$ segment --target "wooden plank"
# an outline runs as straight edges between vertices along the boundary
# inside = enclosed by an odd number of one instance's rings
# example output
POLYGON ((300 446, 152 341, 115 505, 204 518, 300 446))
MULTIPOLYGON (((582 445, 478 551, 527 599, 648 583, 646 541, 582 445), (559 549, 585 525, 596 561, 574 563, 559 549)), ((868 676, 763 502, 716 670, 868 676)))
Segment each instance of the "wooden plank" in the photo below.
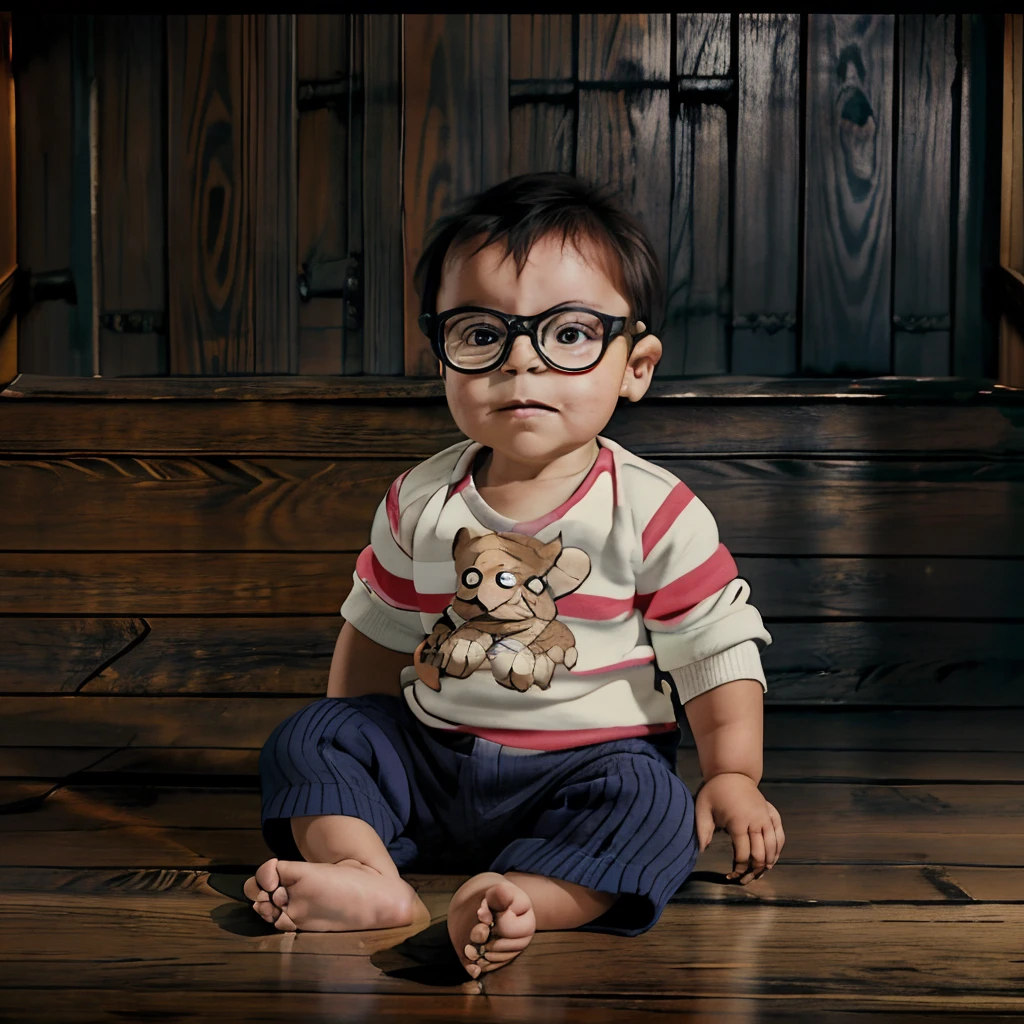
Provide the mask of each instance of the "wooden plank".
POLYGON ((507 178, 509 165, 508 98, 508 16, 496 14, 408 14, 404 16, 404 86, 403 239, 405 259, 405 376, 437 377, 437 362, 416 323, 420 304, 413 283, 413 271, 421 253, 425 233, 438 217, 448 212, 460 201, 507 178))
MULTIPOLYGON (((574 76, 573 14, 509 14, 509 81, 558 81, 572 84, 574 76)), ((583 15, 584 19, 592 20, 594 16, 583 15)))
POLYGON ((1024 92, 1024 15, 1006 13, 1004 26, 1002 158, 1000 265, 1019 271, 1024 271, 1024 230, 1020 226, 1024 219, 1024 104, 1021 99, 1024 92))
POLYGON ((734 241, 732 261, 733 289, 731 372, 745 374, 784 374, 797 372, 796 335, 799 242, 800 127, 800 14, 739 14, 738 19, 738 107, 737 118, 734 241))
POLYGON ((13 555, 5 558, 0 574, 3 583, 0 614, 123 615, 126 607, 137 615, 249 614, 254 615, 329 615, 336 612, 351 588, 356 553, 317 553, 312 555, 278 552, 227 554, 181 552, 133 554, 13 555))
POLYGON ((671 160, 669 126, 669 90, 644 88, 626 90, 584 89, 580 91, 577 130, 577 172, 579 176, 617 190, 622 205, 640 219, 661 265, 665 266, 668 255, 669 235, 668 228, 671 197, 671 160))
POLYGON ((996 260, 999 225, 998 165, 991 155, 992 143, 999 130, 996 98, 999 94, 999 60, 995 40, 1001 36, 1001 26, 991 14, 961 14, 959 131, 955 291, 953 307, 953 373, 993 372, 998 360, 997 323, 983 300, 983 265, 996 260))
POLYGON ((98 765, 113 752, 110 748, 46 747, 0 747, 0 777, 33 778, 56 780, 98 765))
MULTIPOLYGON (((96 76, 98 111, 98 262, 100 314, 122 311, 155 311, 166 319, 167 296, 165 176, 166 158, 166 116, 165 17, 153 14, 127 16, 98 15, 95 24, 96 76)), ((166 331, 143 334, 117 332, 100 325, 100 372, 106 376, 168 373, 166 331)))
POLYGON ((808 15, 808 76, 807 81, 804 299, 800 371, 804 373, 868 375, 891 373, 891 178, 894 15, 808 15))
POLYGON ((89 679, 135 644, 148 630, 146 623, 136 618, 65 618, 61 619, 19 617, 5 620, 0 631, 0 692, 75 692, 89 679))
POLYGON ((700 14, 682 13, 676 15, 676 74, 680 79, 692 78, 725 77, 731 73, 731 15, 726 13, 700 14))
POLYGON ((362 159, 363 223, 368 229, 363 232, 364 265, 363 278, 365 319, 364 324, 363 372, 370 374, 401 375, 404 367, 404 315, 405 308, 402 221, 402 15, 395 13, 364 14, 363 71, 365 86, 365 123, 373 128, 364 134, 362 159))
MULTIPOLYGON (((445 383, 434 378, 426 379, 364 376, 351 378, 288 375, 208 377, 128 378, 86 378, 21 374, 0 393, 0 398, 40 400, 58 398, 90 401, 195 400, 224 402, 237 401, 273 401, 304 402, 370 400, 439 400, 445 398, 445 383)), ((652 380, 646 394, 650 400, 713 400, 716 405, 751 400, 781 402, 824 400, 836 405, 845 402, 865 406, 946 404, 952 406, 1024 408, 1024 398, 1013 389, 1003 389, 990 378, 941 377, 937 378, 881 377, 858 379, 820 378, 776 378, 746 375, 719 375, 686 382, 652 380)))
MULTIPOLYGON (((17 261, 20 267, 39 273, 67 268, 70 260, 71 177, 72 151, 71 15, 17 12, 13 14, 12 35, 19 41, 15 63, 17 219, 19 225, 17 261)), ((39 303, 18 321, 18 368, 23 372, 49 374, 72 373, 70 341, 73 309, 62 301, 39 303)))
POLYGON ((953 149, 953 104, 952 89, 957 67, 955 48, 956 16, 952 14, 900 14, 899 41, 899 110, 900 139, 896 156, 896 191, 893 281, 893 367, 896 374, 943 375, 950 373, 951 194, 953 149))
POLYGON ((0 222, 4 225, 0 229, 0 384, 6 384, 18 373, 18 349, 16 317, 8 321, 12 287, 10 276, 17 265, 17 215, 14 75, 11 60, 11 12, 1 12, 0 17, 0 222))
MULTIPOLYGON (((123 779, 127 776, 175 777, 202 776, 221 778, 226 776, 247 777, 253 780, 258 779, 258 765, 259 749, 173 748, 132 748, 114 751, 85 770, 85 775, 91 778, 123 779)), ((7 749, 0 747, 0 758, 7 754, 7 749)), ((34 748, 21 748, 26 755, 34 748)), ((975 758, 980 755, 967 755, 975 758)))
MULTIPOLYGON (((165 696, 153 697, 83 696, 2 697, 0 724, 0 747, 41 747, 188 748, 243 750, 259 749, 279 722, 312 702, 310 697, 245 696, 221 697, 165 696)), ((1024 752, 1024 711, 1019 708, 836 708, 789 707, 765 705, 764 750, 879 751, 1024 752)), ((695 747, 688 728, 683 728, 682 746, 695 747)))
MULTIPOLYGON (((393 481, 418 461, 411 458, 224 458, 112 457, 0 459, 0 487, 10 499, 0 509, 0 549, 11 551, 314 551, 359 551, 366 544, 376 509, 393 481)), ((654 454, 650 461, 681 479, 713 512, 723 540, 733 552, 756 555, 877 557, 930 556, 941 566, 931 585, 976 588, 975 616, 1008 617, 1024 613, 1012 587, 1014 566, 997 562, 962 566, 943 564, 944 558, 1007 558, 1024 556, 1024 538, 1016 527, 1024 510, 1024 467, 1017 461, 824 459, 684 459, 654 454)))
POLYGON ((92 694, 245 693, 322 696, 326 693, 328 671, 342 620, 336 616, 209 619, 176 618, 154 618, 147 620, 149 630, 144 641, 111 663, 83 686, 81 691, 92 694))
POLYGON ((1002 868, 990 868, 963 866, 958 866, 947 869, 947 873, 957 886, 965 890, 976 901, 1017 901, 1024 902, 1024 876, 1021 872, 1002 868))
POLYGON ((665 327, 661 335, 665 350, 657 369, 658 376, 698 375, 728 372, 726 326, 729 315, 729 166, 727 115, 724 108, 713 104, 683 104, 673 125, 674 171, 669 227, 668 285, 665 327))
MULTIPOLYGON (((6 618, 1 621, 5 638, 0 648, 6 655, 0 683, 3 693, 26 695, 34 693, 203 694, 322 695, 341 620, 337 616, 192 618, 186 617, 108 620, 6 618), (54 637, 69 638, 69 642, 52 643, 54 637)), ((941 706, 1021 706, 1019 624, 985 621, 831 621, 819 618, 796 622, 779 621, 768 611, 786 610, 783 586, 799 587, 801 581, 788 575, 781 583, 755 578, 756 604, 764 613, 773 642, 761 657, 769 683, 768 704, 941 706)), ((972 588, 969 582, 940 589, 935 602, 972 588)), ((1003 591, 1017 598, 1014 577, 1007 575, 1003 591)), ((817 581, 803 580, 803 589, 810 589, 817 581)), ((1007 603, 1002 612, 1020 610, 1007 603)), ((999 595, 989 590, 994 605, 999 595)))
MULTIPOLYGON (((345 260, 350 250, 347 228, 350 156, 349 152, 348 97, 344 97, 333 107, 300 112, 298 119, 298 193, 297 220, 299 265, 308 265, 313 282, 325 276, 318 266, 345 260)), ((357 351, 344 330, 344 299, 324 297, 298 303, 298 373, 329 374, 359 372, 362 368, 361 358, 362 340, 357 351)), ((301 82, 321 82, 349 80, 351 14, 301 14, 296 17, 297 79, 301 82)), ((343 275, 333 274, 330 283, 335 284, 343 275)))
POLYGON ((534 102, 514 105, 509 113, 511 145, 510 158, 512 175, 544 171, 558 171, 573 174, 576 158, 576 121, 574 107, 567 103, 534 102))
MULTIPOLYGON (((362 457, 425 459, 466 438, 455 426, 444 400, 402 400, 399 412, 394 401, 177 401, 170 410, 163 402, 98 401, 91 402, 0 401, 0 451, 5 455, 150 455, 362 457)), ((821 455, 888 453, 924 457, 930 453, 978 457, 1019 454, 1024 448, 1024 417, 1013 405, 969 408, 947 403, 904 407, 884 399, 873 407, 845 403, 702 399, 689 402, 654 397, 617 410, 602 433, 645 458, 723 454, 821 455)))
POLYGON ((169 89, 168 169, 170 368, 172 373, 284 373, 296 371, 296 147, 294 135, 294 17, 290 15, 171 15, 167 22, 169 89))
POLYGON ((579 14, 579 38, 578 75, 580 83, 643 83, 647 85, 667 85, 669 79, 671 15, 667 13, 649 14, 579 14))

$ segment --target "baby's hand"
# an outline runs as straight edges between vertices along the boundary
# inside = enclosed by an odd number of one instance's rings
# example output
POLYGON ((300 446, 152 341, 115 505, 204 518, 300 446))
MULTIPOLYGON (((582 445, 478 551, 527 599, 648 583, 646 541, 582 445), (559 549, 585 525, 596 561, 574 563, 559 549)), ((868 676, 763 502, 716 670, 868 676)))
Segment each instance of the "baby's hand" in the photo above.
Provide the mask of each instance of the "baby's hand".
POLYGON ((776 808, 764 798, 751 778, 741 773, 725 773, 713 777, 701 786, 696 797, 695 808, 696 828, 700 851, 708 847, 716 827, 726 830, 732 839, 734 854, 734 869, 726 876, 730 879, 740 876, 740 883, 745 885, 752 879, 758 878, 776 863, 785 841, 781 818, 776 808))

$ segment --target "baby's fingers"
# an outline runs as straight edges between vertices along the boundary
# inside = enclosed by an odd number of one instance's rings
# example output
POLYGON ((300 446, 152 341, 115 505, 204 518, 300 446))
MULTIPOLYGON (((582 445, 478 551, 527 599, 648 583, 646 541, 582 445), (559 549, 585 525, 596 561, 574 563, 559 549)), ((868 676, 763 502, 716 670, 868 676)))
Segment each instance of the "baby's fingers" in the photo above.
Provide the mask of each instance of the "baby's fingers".
POLYGON ((749 833, 751 856, 750 870, 744 873, 740 880, 741 884, 747 884, 750 880, 761 877, 766 868, 765 840, 762 831, 758 829, 751 829, 749 833))
POLYGON ((774 830, 776 842, 776 846, 774 857, 770 860, 770 864, 774 864, 777 860, 782 851, 786 838, 782 823, 781 817, 777 809, 770 802, 766 801, 766 804, 771 822, 774 830))
POLYGON ((732 879, 744 873, 749 865, 751 848, 749 834, 744 831, 731 833, 731 837, 734 850, 734 868, 725 878, 732 879))

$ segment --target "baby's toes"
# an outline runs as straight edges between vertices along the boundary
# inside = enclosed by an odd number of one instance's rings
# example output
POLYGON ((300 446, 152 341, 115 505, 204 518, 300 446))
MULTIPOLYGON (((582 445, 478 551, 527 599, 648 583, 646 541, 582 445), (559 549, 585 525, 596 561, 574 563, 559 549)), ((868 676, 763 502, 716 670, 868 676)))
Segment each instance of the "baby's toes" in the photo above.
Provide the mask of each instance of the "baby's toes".
POLYGON ((255 901, 262 898, 266 898, 266 895, 261 896, 260 893, 263 892, 259 884, 256 880, 255 876, 250 876, 245 882, 243 886, 243 891, 246 897, 251 901, 255 901))
POLYGON ((274 927, 280 931, 296 932, 299 929, 285 911, 279 911, 279 915, 274 923, 274 927))
POLYGON ((274 924, 282 912, 281 908, 266 899, 253 902, 253 908, 260 917, 270 924, 274 924))
POLYGON ((490 925, 483 923, 479 923, 471 929, 469 936, 469 941, 477 945, 482 945, 486 943, 490 937, 492 929, 490 925))
POLYGON ((287 907, 289 900, 287 889, 283 886, 279 886, 269 897, 270 901, 278 907, 283 908, 287 907))

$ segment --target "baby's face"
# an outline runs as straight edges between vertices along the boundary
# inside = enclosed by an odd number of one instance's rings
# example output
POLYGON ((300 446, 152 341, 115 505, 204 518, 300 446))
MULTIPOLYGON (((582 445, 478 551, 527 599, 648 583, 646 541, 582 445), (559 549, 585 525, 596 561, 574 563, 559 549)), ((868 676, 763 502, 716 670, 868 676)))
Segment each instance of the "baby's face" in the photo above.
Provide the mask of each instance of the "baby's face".
MULTIPOLYGON (((621 335, 611 342, 597 366, 584 373, 568 373, 550 368, 540 357, 525 334, 516 337, 505 364, 489 373, 463 374, 449 368, 445 374, 447 402, 457 425, 466 436, 501 453, 513 461, 542 466, 591 442, 606 426, 621 395, 637 401, 646 390, 662 347, 652 335, 639 340, 630 354, 627 337, 621 335), (551 408, 524 415, 502 409, 518 399, 538 401, 551 408)), ((581 243, 582 252, 556 235, 541 239, 531 251, 521 274, 517 275, 514 258, 506 258, 503 240, 469 256, 479 241, 469 243, 449 255, 444 268, 436 306, 438 312, 469 304, 527 317, 563 304, 580 305, 611 316, 633 316, 629 303, 609 277, 598 249, 581 243)))

